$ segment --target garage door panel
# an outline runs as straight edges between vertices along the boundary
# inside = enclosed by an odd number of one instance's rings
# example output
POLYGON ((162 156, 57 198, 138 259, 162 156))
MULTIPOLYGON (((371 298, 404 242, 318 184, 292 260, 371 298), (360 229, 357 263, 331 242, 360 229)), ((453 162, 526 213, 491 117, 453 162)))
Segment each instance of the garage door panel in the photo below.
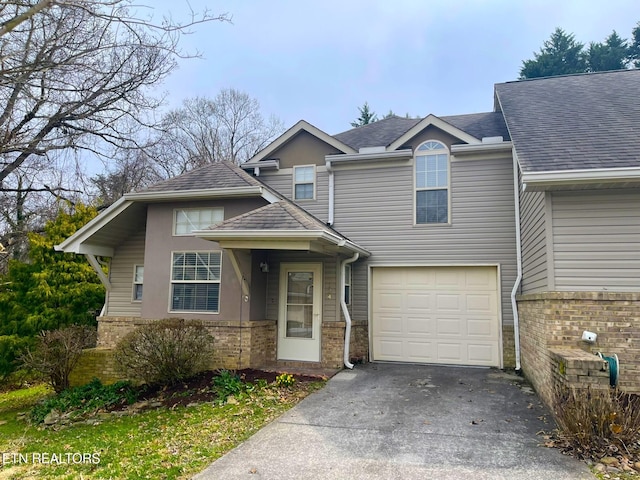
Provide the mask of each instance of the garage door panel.
POLYGON ((437 318, 437 328, 436 333, 438 337, 449 337, 453 336, 458 337, 462 337, 465 332, 463 332, 464 327, 461 322, 459 318, 437 318))
POLYGON ((404 304, 408 312, 413 310, 424 311, 430 309, 432 304, 432 296, 428 293, 417 293, 409 292, 404 295, 404 304))
POLYGON ((436 357, 434 349, 434 343, 430 341, 421 341, 414 340, 406 342, 405 351, 408 355, 409 361, 416 362, 421 362, 432 363, 435 361, 436 357))
POLYGON ((400 339, 396 340, 386 339, 378 342, 378 348, 373 350, 378 350, 381 360, 397 361, 401 361, 403 360, 405 348, 403 346, 403 341, 400 339))
POLYGON ((420 317, 407 317, 406 322, 407 327, 406 332, 409 335, 433 335, 436 330, 434 327, 434 320, 430 318, 420 317))
POLYGON ((379 267, 372 270, 372 354, 374 360, 493 366, 500 366, 500 334, 497 271, 495 267, 379 267))
POLYGON ((378 317, 379 321, 379 331, 381 338, 385 336, 402 335, 405 333, 403 329, 403 325, 404 323, 402 317, 398 315, 381 315, 378 317))

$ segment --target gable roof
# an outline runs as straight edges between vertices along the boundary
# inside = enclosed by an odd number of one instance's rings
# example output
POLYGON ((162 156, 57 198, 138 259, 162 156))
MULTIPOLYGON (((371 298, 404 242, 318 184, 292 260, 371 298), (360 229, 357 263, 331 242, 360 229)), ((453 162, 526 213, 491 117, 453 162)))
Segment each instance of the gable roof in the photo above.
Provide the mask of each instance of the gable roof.
MULTIPOLYGON (((369 252, 352 242, 347 238, 312 215, 305 210, 286 199, 281 200, 264 206, 224 221, 225 222, 194 233, 199 237, 220 242, 242 242, 242 248, 264 248, 264 241, 277 241, 276 245, 270 244, 268 248, 295 249, 290 242, 298 240, 314 241, 329 247, 336 251, 347 252, 357 252, 364 256, 368 256, 369 252)), ((233 248, 233 243, 226 244, 221 243, 222 248, 233 248)))
POLYGON ((302 131, 305 131, 335 148, 344 153, 356 153, 353 148, 335 137, 333 137, 304 120, 300 120, 290 128, 245 163, 248 167, 263 160, 268 159, 270 155, 302 131))
POLYGON ((407 118, 395 116, 389 117, 370 124, 355 128, 335 135, 336 138, 357 150, 364 147, 400 145, 428 126, 432 125, 444 129, 468 142, 478 142, 484 137, 493 137, 502 136, 504 140, 508 141, 510 137, 501 112, 486 112, 481 113, 438 117, 430 115, 422 119, 418 118, 407 118))
POLYGON ((619 71, 563 76, 495 84, 496 106, 502 110, 523 172, 549 172, 604 169, 640 168, 640 70, 619 71))

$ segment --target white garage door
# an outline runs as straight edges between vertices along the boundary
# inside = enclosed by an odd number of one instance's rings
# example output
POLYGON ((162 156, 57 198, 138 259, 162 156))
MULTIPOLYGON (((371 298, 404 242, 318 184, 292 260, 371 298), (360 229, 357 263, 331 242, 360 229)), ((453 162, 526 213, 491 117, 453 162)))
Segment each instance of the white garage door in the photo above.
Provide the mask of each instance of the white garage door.
POLYGON ((372 269, 372 356, 374 360, 446 364, 490 366, 500 366, 500 326, 499 321, 497 271, 495 267, 378 267, 372 269))

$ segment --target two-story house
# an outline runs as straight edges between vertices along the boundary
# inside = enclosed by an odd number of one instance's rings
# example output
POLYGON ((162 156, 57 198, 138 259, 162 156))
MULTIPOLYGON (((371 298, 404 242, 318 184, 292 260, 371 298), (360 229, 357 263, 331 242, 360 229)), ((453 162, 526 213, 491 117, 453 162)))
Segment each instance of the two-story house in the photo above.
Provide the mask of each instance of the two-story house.
POLYGON ((579 290, 578 303, 586 299, 586 292, 620 291, 620 301, 631 302, 637 324, 640 263, 638 252, 640 145, 638 139, 640 71, 627 71, 496 84, 494 112, 418 119, 392 117, 332 136, 301 120, 240 168, 224 162, 212 164, 124 197, 59 246, 61 251, 85 254, 100 273, 108 294, 99 320, 99 347, 110 348, 134 326, 165 317, 200 318, 215 336, 216 365, 230 368, 311 365, 336 368, 360 360, 509 367, 523 368, 536 370, 549 333, 531 326, 557 320, 530 313, 551 300, 579 290), (103 275, 97 257, 109 260, 109 275, 103 275), (537 339, 528 343, 522 336, 522 329, 537 339))

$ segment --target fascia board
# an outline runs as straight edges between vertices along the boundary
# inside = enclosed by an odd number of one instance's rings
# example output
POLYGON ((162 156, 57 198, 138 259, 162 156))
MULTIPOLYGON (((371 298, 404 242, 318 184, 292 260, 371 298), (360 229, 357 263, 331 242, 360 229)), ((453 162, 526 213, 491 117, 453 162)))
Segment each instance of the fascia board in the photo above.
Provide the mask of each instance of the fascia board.
POLYGON ((613 183, 621 181, 640 180, 640 167, 625 167, 621 168, 593 169, 532 172, 522 172, 522 183, 533 186, 555 185, 559 184, 592 183, 613 183))
POLYGON ((413 151, 410 149, 404 149, 395 151, 372 153, 366 153, 362 154, 358 153, 352 154, 325 155, 325 161, 329 162, 333 165, 345 162, 371 162, 395 159, 405 159, 413 157, 413 151))
POLYGON ((480 140, 439 118, 432 114, 430 114, 387 147, 387 151, 395 150, 401 146, 429 126, 432 125, 469 144, 478 144, 482 142, 480 140))
POLYGON ((314 126, 303 120, 300 120, 270 144, 245 163, 245 165, 251 165, 259 162, 268 156, 283 145, 301 131, 305 131, 337 149, 346 153, 357 153, 354 149, 345 144, 314 126))
POLYGON ((451 153, 457 156, 462 156, 467 154, 488 153, 507 152, 511 153, 513 146, 512 142, 506 141, 508 142, 494 143, 469 144, 455 145, 451 145, 451 153))
POLYGON ((92 253, 82 251, 82 242, 88 238, 132 205, 134 203, 122 197, 99 215, 94 218, 68 238, 58 245, 53 246, 55 250, 70 253, 92 253))
POLYGON ((206 199, 232 197, 243 197, 262 196, 263 190, 262 186, 257 185, 255 186, 237 187, 210 189, 179 190, 169 191, 157 191, 137 192, 125 194, 124 199, 131 200, 149 202, 157 202, 173 200, 206 199))

